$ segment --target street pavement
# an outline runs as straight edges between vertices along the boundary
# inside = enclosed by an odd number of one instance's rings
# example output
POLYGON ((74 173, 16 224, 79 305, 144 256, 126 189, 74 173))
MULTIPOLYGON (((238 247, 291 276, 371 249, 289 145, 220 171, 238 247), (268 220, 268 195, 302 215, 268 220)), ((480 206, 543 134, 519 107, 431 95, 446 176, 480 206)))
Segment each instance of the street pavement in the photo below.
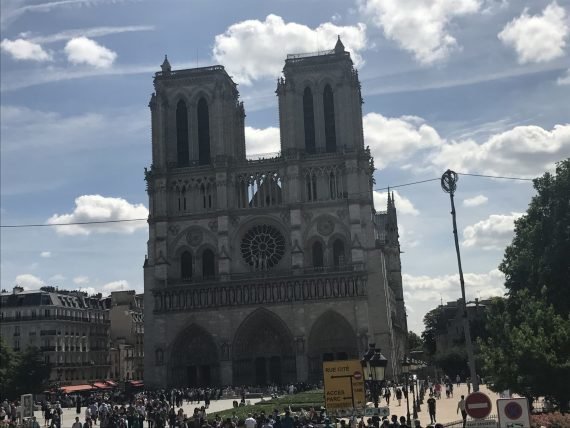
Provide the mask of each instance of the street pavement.
MULTIPOLYGON (((462 394, 468 396, 466 383, 463 383, 458 387, 454 384, 453 393, 453 397, 448 399, 445 395, 445 391, 443 389, 441 399, 436 400, 436 421, 443 424, 456 421, 461 420, 461 414, 457 412, 457 406, 462 394)), ((394 393, 390 400, 390 415, 396 414, 398 417, 402 416, 406 416, 406 400, 402 398, 401 406, 398 406, 397 400, 393 400, 394 393)), ((421 410, 418 414, 418 418, 424 428, 430 421, 427 405, 429 393, 424 396, 424 402, 421 406, 421 410)), ((480 385, 480 391, 488 395, 491 400, 493 407, 490 415, 496 415, 496 400, 500 395, 489 390, 485 385, 480 385)), ((412 394, 409 394, 409 405, 411 418, 413 421, 413 415, 412 394)), ((386 401, 382 399, 379 406, 386 407, 386 401)))

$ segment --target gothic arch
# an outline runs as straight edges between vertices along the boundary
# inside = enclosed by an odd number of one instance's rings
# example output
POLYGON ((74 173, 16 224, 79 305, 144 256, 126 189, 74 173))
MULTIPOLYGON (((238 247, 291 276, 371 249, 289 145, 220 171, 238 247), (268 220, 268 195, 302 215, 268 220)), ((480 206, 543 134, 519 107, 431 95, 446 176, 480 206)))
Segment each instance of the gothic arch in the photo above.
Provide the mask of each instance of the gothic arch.
POLYGON ((304 248, 305 261, 304 265, 309 268, 322 267, 326 266, 326 258, 327 247, 325 242, 320 235, 315 235, 306 240, 304 248), (315 246, 316 244, 320 245, 321 249, 322 263, 319 265, 315 265, 315 246))
MULTIPOLYGON (((331 231, 332 235, 329 237, 329 241, 333 236, 339 236, 346 240, 350 235, 350 229, 337 217, 333 215, 329 214, 321 214, 312 219, 308 224, 305 229, 303 235, 303 239, 306 243, 310 239, 309 237, 314 235, 318 233, 322 235, 318 230, 319 226, 318 227, 319 223, 329 221, 333 224, 333 230, 331 231)), ((327 241, 327 246, 331 245, 327 241)))
POLYGON ((214 279, 217 274, 217 263, 218 253, 216 248, 212 244, 208 243, 203 243, 196 251, 195 263, 200 269, 200 274, 203 279, 214 279))
POLYGON ((219 385, 220 381, 219 372, 219 354, 216 343, 212 335, 202 327, 196 324, 192 324, 180 332, 170 348, 170 354, 168 370, 169 382, 170 386, 188 387, 199 386, 219 385))
POLYGON ((331 85, 327 83, 323 90, 323 103, 325 140, 326 152, 336 152, 337 148, 336 137, 335 111, 334 94, 331 85))
POLYGON ((184 248, 189 248, 188 245, 193 245, 188 242, 188 234, 195 231, 200 237, 193 246, 200 248, 199 246, 206 244, 210 244, 212 248, 216 249, 217 241, 216 235, 211 232, 208 228, 196 225, 192 225, 185 228, 177 234, 175 238, 171 241, 168 248, 169 254, 174 254, 177 258, 184 248))
POLYGON ((310 331, 308 343, 309 373, 309 381, 315 381, 322 378, 322 361, 358 358, 358 338, 351 324, 340 314, 332 310, 328 310, 321 315, 314 323, 310 331))
POLYGON ((233 367, 234 385, 248 384, 253 385, 263 385, 271 383, 281 384, 294 381, 296 377, 296 368, 293 337, 285 323, 275 313, 263 308, 259 308, 246 317, 236 331, 233 342, 233 367))
POLYGON ((176 137, 177 159, 177 165, 181 167, 188 166, 189 164, 189 134, 188 111, 187 103, 183 99, 179 99, 176 104, 176 112, 175 116, 176 126, 176 137))
POLYGON ((201 97, 198 102, 196 112, 197 116, 198 142, 199 165, 209 165, 211 162, 211 149, 210 126, 210 121, 209 104, 205 97, 201 97))
POLYGON ((314 97, 310 86, 306 86, 303 92, 303 115, 304 131, 305 151, 311 154, 316 152, 315 120, 314 113, 314 97))

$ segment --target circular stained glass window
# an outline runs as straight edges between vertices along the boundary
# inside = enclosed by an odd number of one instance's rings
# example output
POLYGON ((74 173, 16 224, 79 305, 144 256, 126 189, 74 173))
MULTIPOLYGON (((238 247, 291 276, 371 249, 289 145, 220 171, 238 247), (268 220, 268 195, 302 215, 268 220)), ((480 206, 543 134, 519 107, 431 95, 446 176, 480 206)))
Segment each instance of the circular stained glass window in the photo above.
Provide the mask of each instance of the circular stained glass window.
POLYGON ((281 233, 274 227, 269 225, 258 225, 251 228, 242 239, 241 246, 241 252, 245 261, 256 270, 267 270, 278 264, 285 252, 285 239, 281 233))

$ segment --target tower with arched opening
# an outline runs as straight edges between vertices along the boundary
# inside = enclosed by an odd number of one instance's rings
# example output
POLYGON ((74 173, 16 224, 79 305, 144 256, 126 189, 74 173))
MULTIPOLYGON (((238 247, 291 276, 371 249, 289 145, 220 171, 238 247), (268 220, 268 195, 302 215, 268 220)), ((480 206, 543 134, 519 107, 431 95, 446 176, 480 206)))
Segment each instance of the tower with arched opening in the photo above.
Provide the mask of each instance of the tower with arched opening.
POLYGON ((389 359, 388 374, 398 374, 398 362, 404 353, 407 328, 403 296, 396 210, 392 195, 388 200, 387 211, 376 211, 373 204, 373 160, 363 141, 360 81, 349 54, 339 39, 332 51, 288 55, 277 83, 281 152, 259 157, 246 152, 244 124, 245 113, 235 84, 222 65, 173 71, 166 58, 154 81, 155 92, 150 101, 152 120, 152 167, 145 173, 150 206, 148 252, 144 267, 145 295, 145 384, 151 387, 262 384, 320 380, 323 360, 358 358, 374 341, 389 359))

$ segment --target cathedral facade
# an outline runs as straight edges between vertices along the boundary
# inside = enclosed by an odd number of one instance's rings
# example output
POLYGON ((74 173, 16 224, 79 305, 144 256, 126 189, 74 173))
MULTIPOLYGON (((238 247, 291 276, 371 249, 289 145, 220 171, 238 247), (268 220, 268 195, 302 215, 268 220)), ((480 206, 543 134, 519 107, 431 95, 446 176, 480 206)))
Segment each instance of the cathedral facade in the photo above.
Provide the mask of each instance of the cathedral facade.
POLYGON ((166 58, 154 81, 155 90, 149 103, 152 119, 152 165, 145 173, 150 204, 148 254, 144 265, 145 387, 216 385, 254 385, 322 380, 322 361, 359 358, 373 342, 389 360, 387 375, 398 374, 400 361, 405 352, 407 325, 403 296, 396 210, 391 196, 386 211, 376 212, 373 203, 374 162, 363 142, 361 89, 357 71, 339 39, 333 51, 288 55, 276 90, 279 108, 281 152, 250 160, 246 155, 244 128, 245 111, 235 84, 222 66, 173 71, 166 58))

